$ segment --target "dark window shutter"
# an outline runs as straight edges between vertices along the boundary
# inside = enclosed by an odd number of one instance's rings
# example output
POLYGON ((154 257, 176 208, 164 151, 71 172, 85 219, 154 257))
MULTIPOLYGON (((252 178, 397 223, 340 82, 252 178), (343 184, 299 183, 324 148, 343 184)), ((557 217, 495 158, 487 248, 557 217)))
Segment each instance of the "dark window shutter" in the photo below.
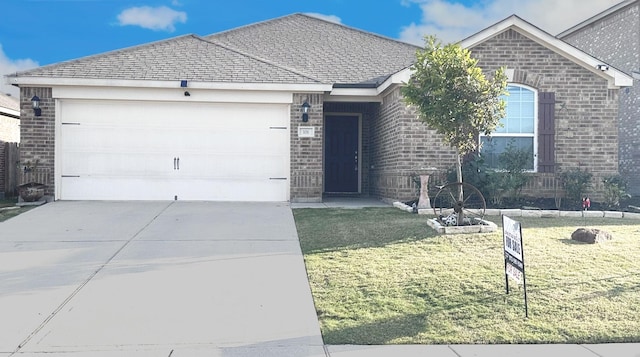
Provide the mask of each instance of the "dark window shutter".
POLYGON ((540 92, 538 95, 538 172, 545 173, 555 173, 555 93, 551 92, 540 92))

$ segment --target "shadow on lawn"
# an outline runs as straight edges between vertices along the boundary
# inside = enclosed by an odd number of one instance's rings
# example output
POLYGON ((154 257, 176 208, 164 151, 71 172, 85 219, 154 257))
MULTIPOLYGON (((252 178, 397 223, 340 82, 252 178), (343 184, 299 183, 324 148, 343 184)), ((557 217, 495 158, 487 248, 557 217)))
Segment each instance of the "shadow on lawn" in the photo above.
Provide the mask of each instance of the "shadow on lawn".
POLYGON ((293 210, 299 237, 303 253, 308 254, 337 251, 345 249, 353 249, 377 247, 382 247, 402 242, 409 242, 433 237, 437 234, 426 223, 426 217, 407 213, 394 208, 364 208, 362 209, 297 209, 293 210))
POLYGON ((427 329, 427 321, 428 314, 411 314, 396 317, 380 321, 380 320, 355 326, 340 328, 328 331, 323 331, 323 339, 326 344, 386 344, 395 339, 406 337, 412 337, 416 336, 427 329))

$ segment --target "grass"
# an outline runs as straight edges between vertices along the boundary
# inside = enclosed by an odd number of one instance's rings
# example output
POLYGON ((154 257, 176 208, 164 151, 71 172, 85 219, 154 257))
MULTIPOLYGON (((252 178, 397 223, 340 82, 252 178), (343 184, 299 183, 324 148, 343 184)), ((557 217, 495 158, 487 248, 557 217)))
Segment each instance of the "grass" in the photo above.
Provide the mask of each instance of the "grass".
POLYGON ((31 209, 34 206, 28 206, 16 208, 12 208, 16 206, 17 199, 2 199, 0 202, 0 223, 10 218, 14 217, 31 209))
MULTIPOLYGON (((505 284, 502 233, 438 236, 426 224, 426 218, 390 208, 369 208, 357 210, 337 209, 295 209, 294 214, 325 344, 452 344, 503 343, 583 343, 640 342, 640 221, 613 219, 528 218, 518 217, 523 227, 529 318, 524 317, 524 289, 510 280, 511 294, 505 294, 505 284), (614 237, 613 241, 592 245, 572 241, 569 236, 577 228, 586 226, 608 230, 614 237)), ((500 225, 500 217, 488 217, 500 225)))

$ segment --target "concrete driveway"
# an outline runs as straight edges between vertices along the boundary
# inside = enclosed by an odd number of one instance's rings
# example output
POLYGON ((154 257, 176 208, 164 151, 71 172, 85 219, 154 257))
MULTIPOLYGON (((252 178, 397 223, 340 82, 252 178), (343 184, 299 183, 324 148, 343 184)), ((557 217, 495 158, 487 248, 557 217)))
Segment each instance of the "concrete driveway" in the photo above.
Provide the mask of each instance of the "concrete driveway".
POLYGON ((291 211, 287 204, 267 203, 236 204, 235 203, 173 202, 58 202, 47 204, 0 224, 0 356, 60 356, 64 355, 93 356, 325 356, 324 349, 291 211))

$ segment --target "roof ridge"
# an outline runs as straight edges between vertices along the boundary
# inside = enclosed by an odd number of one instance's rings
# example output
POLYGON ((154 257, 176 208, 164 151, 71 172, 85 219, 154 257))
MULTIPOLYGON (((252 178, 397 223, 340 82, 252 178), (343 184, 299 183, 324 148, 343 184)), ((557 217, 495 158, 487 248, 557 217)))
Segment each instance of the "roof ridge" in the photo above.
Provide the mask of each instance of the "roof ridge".
POLYGON ((288 18, 292 18, 296 16, 303 16, 310 19, 345 28, 349 30, 385 40, 403 44, 417 49, 422 47, 403 41, 361 29, 340 23, 330 21, 326 19, 314 16, 308 13, 297 12, 282 16, 253 23, 214 33, 204 36, 205 37, 212 37, 222 35, 240 30, 258 26, 288 18))
POLYGON ((54 63, 34 68, 28 70, 18 71, 12 74, 8 74, 7 76, 19 76, 23 74, 27 74, 33 71, 45 69, 49 69, 77 62, 104 57, 110 55, 121 53, 141 48, 148 47, 166 42, 173 41, 183 38, 189 37, 198 38, 198 36, 194 34, 186 34, 178 36, 169 38, 141 44, 139 44, 127 47, 99 53, 54 63))
POLYGON ((418 49, 423 47, 416 45, 403 41, 386 36, 380 34, 354 27, 346 25, 340 22, 340 23, 333 22, 326 19, 314 16, 307 13, 296 13, 291 15, 291 16, 295 15, 299 15, 307 17, 316 20, 343 27, 343 28, 360 33, 385 40, 407 45, 418 49))
POLYGON ((217 46, 236 53, 249 58, 262 62, 266 64, 289 72, 320 83, 323 83, 323 81, 310 75, 289 67, 283 66, 272 61, 250 54, 222 43, 213 39, 206 38, 195 35, 195 38, 205 42, 210 43, 217 46))

